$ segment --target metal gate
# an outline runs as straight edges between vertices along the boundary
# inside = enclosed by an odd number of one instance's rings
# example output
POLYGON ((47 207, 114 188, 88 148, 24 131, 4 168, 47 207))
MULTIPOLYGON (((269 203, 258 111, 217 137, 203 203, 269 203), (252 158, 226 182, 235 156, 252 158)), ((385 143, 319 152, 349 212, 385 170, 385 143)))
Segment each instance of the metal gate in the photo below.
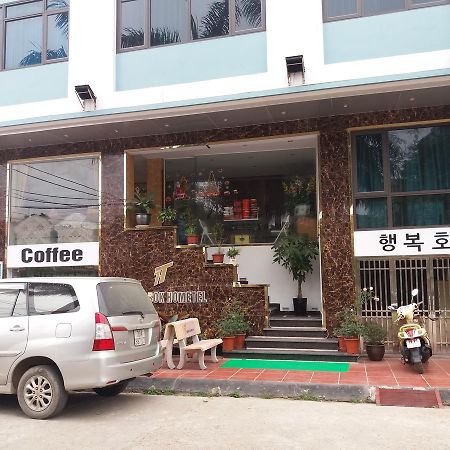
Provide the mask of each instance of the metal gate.
POLYGON ((396 342, 396 326, 392 320, 388 306, 395 303, 399 306, 411 303, 411 291, 415 288, 419 289, 419 298, 414 302, 423 302, 419 310, 427 330, 435 353, 450 353, 450 257, 427 257, 417 258, 406 257, 402 258, 383 258, 357 259, 359 289, 373 287, 375 295, 380 301, 370 301, 362 307, 363 316, 384 326, 388 331, 388 348, 392 349, 396 342))

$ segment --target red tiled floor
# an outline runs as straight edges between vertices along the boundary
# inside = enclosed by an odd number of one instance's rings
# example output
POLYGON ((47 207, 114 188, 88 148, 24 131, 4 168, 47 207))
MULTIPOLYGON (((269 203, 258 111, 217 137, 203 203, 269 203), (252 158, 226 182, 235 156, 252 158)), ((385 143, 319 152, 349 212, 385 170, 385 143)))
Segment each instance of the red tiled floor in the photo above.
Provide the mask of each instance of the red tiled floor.
POLYGON ((197 362, 188 362, 183 370, 163 368, 153 376, 160 378, 185 378, 248 381, 268 381, 310 383, 350 384, 388 386, 423 387, 437 387, 450 388, 450 359, 431 359, 424 367, 425 372, 423 376, 415 372, 413 367, 401 363, 400 359, 387 358, 380 362, 374 362, 363 359, 360 363, 351 363, 348 372, 337 373, 329 372, 296 371, 276 370, 221 368, 220 366, 226 361, 222 358, 217 364, 206 360, 207 370, 200 370, 197 362))

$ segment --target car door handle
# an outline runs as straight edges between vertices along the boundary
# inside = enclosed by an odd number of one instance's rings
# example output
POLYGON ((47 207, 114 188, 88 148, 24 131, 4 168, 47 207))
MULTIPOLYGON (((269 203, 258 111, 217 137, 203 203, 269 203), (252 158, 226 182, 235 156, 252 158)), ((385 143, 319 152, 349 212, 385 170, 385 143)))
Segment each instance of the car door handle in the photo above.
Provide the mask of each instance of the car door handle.
POLYGON ((24 331, 25 329, 25 328, 18 325, 15 326, 11 328, 10 327, 10 331, 17 332, 24 331))

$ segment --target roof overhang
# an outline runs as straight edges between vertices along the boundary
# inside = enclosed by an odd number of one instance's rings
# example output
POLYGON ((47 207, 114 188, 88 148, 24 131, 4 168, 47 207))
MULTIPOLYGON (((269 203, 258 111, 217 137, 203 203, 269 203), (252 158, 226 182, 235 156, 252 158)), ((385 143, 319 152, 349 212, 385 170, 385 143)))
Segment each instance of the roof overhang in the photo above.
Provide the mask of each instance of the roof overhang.
POLYGON ((129 111, 98 111, 94 114, 88 115, 78 114, 74 117, 60 117, 35 119, 30 123, 0 126, 0 149, 33 147, 139 136, 160 135, 204 130, 230 128, 311 118, 327 117, 372 112, 447 105, 450 105, 450 75, 432 77, 329 88, 305 91, 209 102, 191 105, 129 111))

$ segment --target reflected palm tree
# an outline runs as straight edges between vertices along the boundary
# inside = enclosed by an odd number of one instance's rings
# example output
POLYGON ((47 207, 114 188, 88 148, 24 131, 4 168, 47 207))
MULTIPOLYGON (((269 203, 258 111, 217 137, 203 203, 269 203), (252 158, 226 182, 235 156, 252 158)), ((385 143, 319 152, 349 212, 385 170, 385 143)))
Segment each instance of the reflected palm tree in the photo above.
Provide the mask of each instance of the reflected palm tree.
POLYGON ((253 28, 257 28, 261 26, 262 18, 262 9, 261 0, 236 0, 236 25, 240 25, 239 24, 243 16, 246 20, 253 28))
POLYGON ((176 30, 171 30, 167 27, 161 28, 157 27, 151 29, 151 45, 155 46, 160 45, 170 44, 174 43, 181 42, 180 33, 176 30))
MULTIPOLYGON (((19 66, 27 66, 39 64, 42 62, 42 49, 35 45, 38 50, 30 50, 26 56, 19 62, 19 66)), ((61 30, 62 33, 67 39, 69 34, 69 17, 68 12, 63 12, 55 14, 55 24, 57 28, 61 30)), ((61 47, 57 49, 47 49, 47 59, 49 60, 65 58, 68 56, 66 50, 62 44, 61 47)), ((69 5, 69 0, 53 0, 48 3, 47 9, 58 9, 67 8, 69 5)))
POLYGON ((141 29, 136 29, 129 27, 123 29, 121 36, 121 48, 127 48, 140 46, 144 45, 144 31, 141 29))

